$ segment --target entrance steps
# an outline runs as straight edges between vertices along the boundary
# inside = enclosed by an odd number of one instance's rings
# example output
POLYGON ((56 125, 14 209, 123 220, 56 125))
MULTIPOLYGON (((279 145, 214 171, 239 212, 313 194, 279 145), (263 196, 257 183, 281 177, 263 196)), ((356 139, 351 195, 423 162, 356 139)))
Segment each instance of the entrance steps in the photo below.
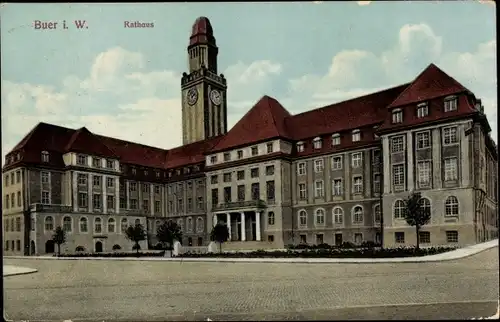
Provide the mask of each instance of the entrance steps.
POLYGON ((261 249, 276 249, 276 247, 273 242, 259 241, 230 241, 232 242, 227 242, 222 245, 222 250, 225 251, 235 252, 238 251, 253 251, 261 249))

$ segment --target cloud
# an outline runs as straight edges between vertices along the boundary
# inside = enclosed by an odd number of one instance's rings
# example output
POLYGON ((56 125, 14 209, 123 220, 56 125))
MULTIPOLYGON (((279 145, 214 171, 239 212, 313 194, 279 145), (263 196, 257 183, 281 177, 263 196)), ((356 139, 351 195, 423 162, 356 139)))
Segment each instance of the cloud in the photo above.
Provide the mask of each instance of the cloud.
POLYGON ((426 23, 403 25, 397 34, 397 40, 392 47, 378 55, 367 51, 356 49, 343 50, 339 52, 332 58, 330 67, 325 75, 305 75, 289 80, 289 90, 287 96, 282 102, 290 111, 297 112, 303 111, 305 106, 309 109, 345 100, 384 89, 411 81, 426 67, 431 63, 435 63, 451 76, 475 93, 478 98, 482 98, 486 113, 492 128, 492 137, 496 138, 497 97, 496 92, 496 39, 491 41, 481 44, 472 52, 446 52, 443 48, 443 40, 426 23))
POLYGON ((360 6, 365 6, 369 5, 372 1, 357 1, 357 4, 360 6))

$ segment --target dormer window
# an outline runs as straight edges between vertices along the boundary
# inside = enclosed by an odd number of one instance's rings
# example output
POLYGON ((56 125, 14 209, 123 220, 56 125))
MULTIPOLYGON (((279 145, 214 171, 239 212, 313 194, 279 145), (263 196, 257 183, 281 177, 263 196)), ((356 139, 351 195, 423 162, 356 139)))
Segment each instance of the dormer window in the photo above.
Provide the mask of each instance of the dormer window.
POLYGON ((257 156, 258 154, 258 147, 255 146, 251 148, 251 152, 252 156, 257 156))
POLYGON ((49 162, 49 152, 45 151, 43 151, 42 150, 41 155, 42 162, 49 162))
POLYGON ((340 134, 337 133, 332 135, 332 146, 340 145, 341 140, 340 139, 340 134))
POLYGON ((112 160, 106 160, 106 167, 109 169, 113 169, 114 167, 114 161, 112 160))
POLYGON ((176 175, 179 175, 177 176, 181 175, 181 170, 179 169, 176 170, 176 175))
POLYGON ((242 159, 243 157, 243 150, 238 150, 237 153, 238 159, 242 159))
POLYGON ((78 155, 77 158, 77 164, 80 165, 86 165, 87 163, 87 157, 84 155, 78 155))
POLYGON ((374 132, 373 137, 374 135, 374 139, 378 139, 379 137, 379 136, 376 132, 378 128, 378 126, 374 126, 373 128, 374 132))
POLYGON ((458 100, 456 96, 448 96, 450 97, 446 97, 444 101, 444 111, 446 112, 455 111, 457 110, 458 100))
POLYGON ((197 165, 194 166, 194 171, 196 172, 200 170, 200 167, 197 165))
POLYGON ((156 172, 155 175, 156 173, 156 178, 160 178, 160 172, 156 171, 156 172))
POLYGON ((18 161, 22 158, 21 157, 20 153, 17 153, 16 156, 17 161, 18 161))
POLYGON ((210 157, 210 160, 211 164, 215 164, 217 161, 217 157, 218 156, 214 155, 210 157))
POLYGON ((361 134, 359 129, 357 129, 352 131, 352 142, 359 142, 361 139, 361 134))
POLYGON ((298 142, 297 145, 297 152, 304 152, 304 143, 302 142, 298 142))
POLYGON ((144 170, 144 176, 148 176, 148 171, 146 170, 144 170))
POLYGON ((417 116, 418 118, 422 118, 428 116, 428 104, 426 103, 422 103, 418 105, 417 106, 417 116))
POLYGON ((402 123, 403 121, 403 113, 401 109, 396 109, 392 111, 392 122, 393 124, 402 123))
POLYGON ((136 175, 136 168, 132 168, 132 174, 135 175, 136 175))
POLYGON ((322 147, 322 141, 320 137, 316 137, 313 141, 314 150, 315 149, 321 149, 322 147))
POLYGON ((229 152, 225 153, 224 154, 224 161, 229 161, 231 160, 231 156, 229 152))
POLYGON ((168 173, 168 177, 171 178, 173 175, 173 171, 169 171, 168 173))

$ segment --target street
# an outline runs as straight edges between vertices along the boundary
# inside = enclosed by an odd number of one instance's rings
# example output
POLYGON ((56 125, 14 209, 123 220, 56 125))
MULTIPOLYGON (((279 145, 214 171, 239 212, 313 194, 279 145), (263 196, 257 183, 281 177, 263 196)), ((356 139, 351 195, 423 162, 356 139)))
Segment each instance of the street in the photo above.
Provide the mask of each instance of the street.
POLYGON ((83 261, 63 260, 4 259, 4 265, 15 265, 39 269, 37 273, 4 278, 6 317, 15 320, 176 320, 248 320, 351 319, 421 319, 466 318, 494 315, 497 309, 499 276, 498 247, 464 259, 452 261, 428 263, 360 264, 318 264, 206 263, 87 260, 83 261))

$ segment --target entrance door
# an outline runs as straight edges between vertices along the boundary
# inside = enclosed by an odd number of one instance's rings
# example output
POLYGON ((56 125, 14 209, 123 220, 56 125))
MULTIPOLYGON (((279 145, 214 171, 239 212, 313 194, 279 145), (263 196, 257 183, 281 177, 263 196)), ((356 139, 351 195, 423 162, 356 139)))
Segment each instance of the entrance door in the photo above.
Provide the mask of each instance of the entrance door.
POLYGON ((242 238, 241 222, 242 221, 238 221, 237 224, 236 231, 237 229, 237 240, 241 241, 242 240, 241 236, 242 238))
POLYGON ((256 241, 256 222, 252 222, 252 240, 255 241, 256 241))
POLYGON ((54 253, 55 249, 55 244, 53 240, 48 240, 45 245, 45 253, 54 253))
POLYGON ((340 233, 336 233, 335 236, 335 245, 337 246, 341 246, 343 242, 342 234, 340 233))
POLYGON ((375 243, 380 244, 381 242, 381 235, 378 231, 375 236, 375 243))
POLYGON ((101 252, 103 251, 103 247, 102 242, 98 241, 95 244, 95 252, 101 252))

